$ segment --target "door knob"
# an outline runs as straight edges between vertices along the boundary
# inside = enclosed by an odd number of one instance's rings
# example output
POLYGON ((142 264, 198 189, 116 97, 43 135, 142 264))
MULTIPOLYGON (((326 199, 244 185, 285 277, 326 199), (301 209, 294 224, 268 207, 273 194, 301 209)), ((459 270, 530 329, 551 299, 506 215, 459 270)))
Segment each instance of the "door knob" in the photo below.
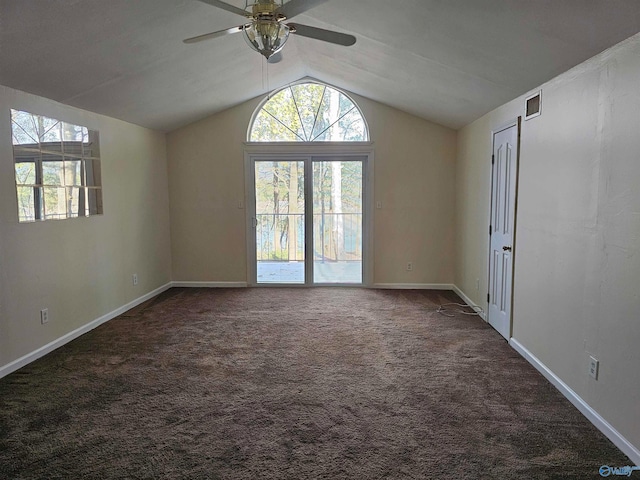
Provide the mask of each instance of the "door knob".
POLYGON ((506 251, 512 251, 512 247, 510 246, 503 246, 503 250, 506 251))

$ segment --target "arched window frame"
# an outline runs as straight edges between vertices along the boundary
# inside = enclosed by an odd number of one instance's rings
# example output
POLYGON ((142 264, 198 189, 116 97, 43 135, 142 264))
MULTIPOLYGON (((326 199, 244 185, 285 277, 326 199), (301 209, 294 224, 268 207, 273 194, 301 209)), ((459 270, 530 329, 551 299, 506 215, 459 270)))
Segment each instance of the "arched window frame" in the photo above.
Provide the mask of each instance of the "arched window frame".
POLYGON ((246 137, 246 143, 252 145, 284 145, 288 144, 293 145, 334 145, 338 144, 349 145, 362 145, 371 143, 370 132, 367 120, 358 104, 348 93, 341 89, 329 84, 311 79, 304 79, 290 84, 289 84, 273 92, 264 98, 259 104, 254 111, 248 126, 246 137), (266 141, 252 141, 251 136, 257 117, 262 111, 267 103, 276 95, 285 90, 301 84, 313 84, 332 89, 343 95, 353 104, 364 124, 365 136, 365 140, 361 141, 266 141))

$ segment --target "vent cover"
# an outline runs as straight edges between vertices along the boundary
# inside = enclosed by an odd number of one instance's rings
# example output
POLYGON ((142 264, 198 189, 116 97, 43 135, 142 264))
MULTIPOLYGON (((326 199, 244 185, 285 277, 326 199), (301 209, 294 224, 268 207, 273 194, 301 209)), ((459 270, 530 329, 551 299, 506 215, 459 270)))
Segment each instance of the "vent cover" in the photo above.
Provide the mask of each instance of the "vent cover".
POLYGON ((525 103, 525 121, 535 117, 541 115, 541 91, 539 91, 534 94, 526 98, 525 103))

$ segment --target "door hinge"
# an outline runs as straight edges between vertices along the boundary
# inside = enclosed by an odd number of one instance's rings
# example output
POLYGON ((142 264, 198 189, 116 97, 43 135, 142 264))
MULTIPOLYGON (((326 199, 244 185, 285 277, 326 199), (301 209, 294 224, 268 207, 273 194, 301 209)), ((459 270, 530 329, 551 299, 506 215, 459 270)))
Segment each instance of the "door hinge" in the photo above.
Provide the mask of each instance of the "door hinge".
POLYGON ((492 155, 492 159, 491 162, 493 166, 495 163, 495 155, 492 155))
POLYGON ((487 303, 490 303, 490 295, 488 292, 487 297, 487 303))
POLYGON ((490 225, 489 228, 489 234, 491 237, 492 233, 492 225, 490 225))

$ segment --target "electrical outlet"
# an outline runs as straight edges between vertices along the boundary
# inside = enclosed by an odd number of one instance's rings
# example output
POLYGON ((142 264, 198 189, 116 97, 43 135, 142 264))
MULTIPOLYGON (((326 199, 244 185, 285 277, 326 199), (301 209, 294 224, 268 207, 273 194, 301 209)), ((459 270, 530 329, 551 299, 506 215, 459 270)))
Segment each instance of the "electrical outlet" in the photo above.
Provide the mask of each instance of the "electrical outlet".
POLYGON ((244 204, 242 200, 239 200, 237 206, 238 209, 242 209, 244 208, 244 204))
POLYGON ((411 271, 413 270, 413 266, 412 262, 407 262, 406 269, 407 271, 411 271))
POLYGON ((480 283, 478 277, 476 280, 476 291, 479 291, 480 287, 480 283))
POLYGON ((598 380, 599 366, 599 360, 590 355, 589 360, 589 375, 596 380, 598 380))
POLYGON ((48 322, 49 320, 49 315, 48 310, 47 308, 40 310, 41 324, 44 324, 48 322))
POLYGON ((376 203, 376 207, 377 209, 381 209, 382 208, 382 204, 381 201, 377 201, 376 203))
POLYGON ((132 281, 134 286, 137 286, 138 284, 138 278, 137 274, 133 274, 132 277, 132 281))

